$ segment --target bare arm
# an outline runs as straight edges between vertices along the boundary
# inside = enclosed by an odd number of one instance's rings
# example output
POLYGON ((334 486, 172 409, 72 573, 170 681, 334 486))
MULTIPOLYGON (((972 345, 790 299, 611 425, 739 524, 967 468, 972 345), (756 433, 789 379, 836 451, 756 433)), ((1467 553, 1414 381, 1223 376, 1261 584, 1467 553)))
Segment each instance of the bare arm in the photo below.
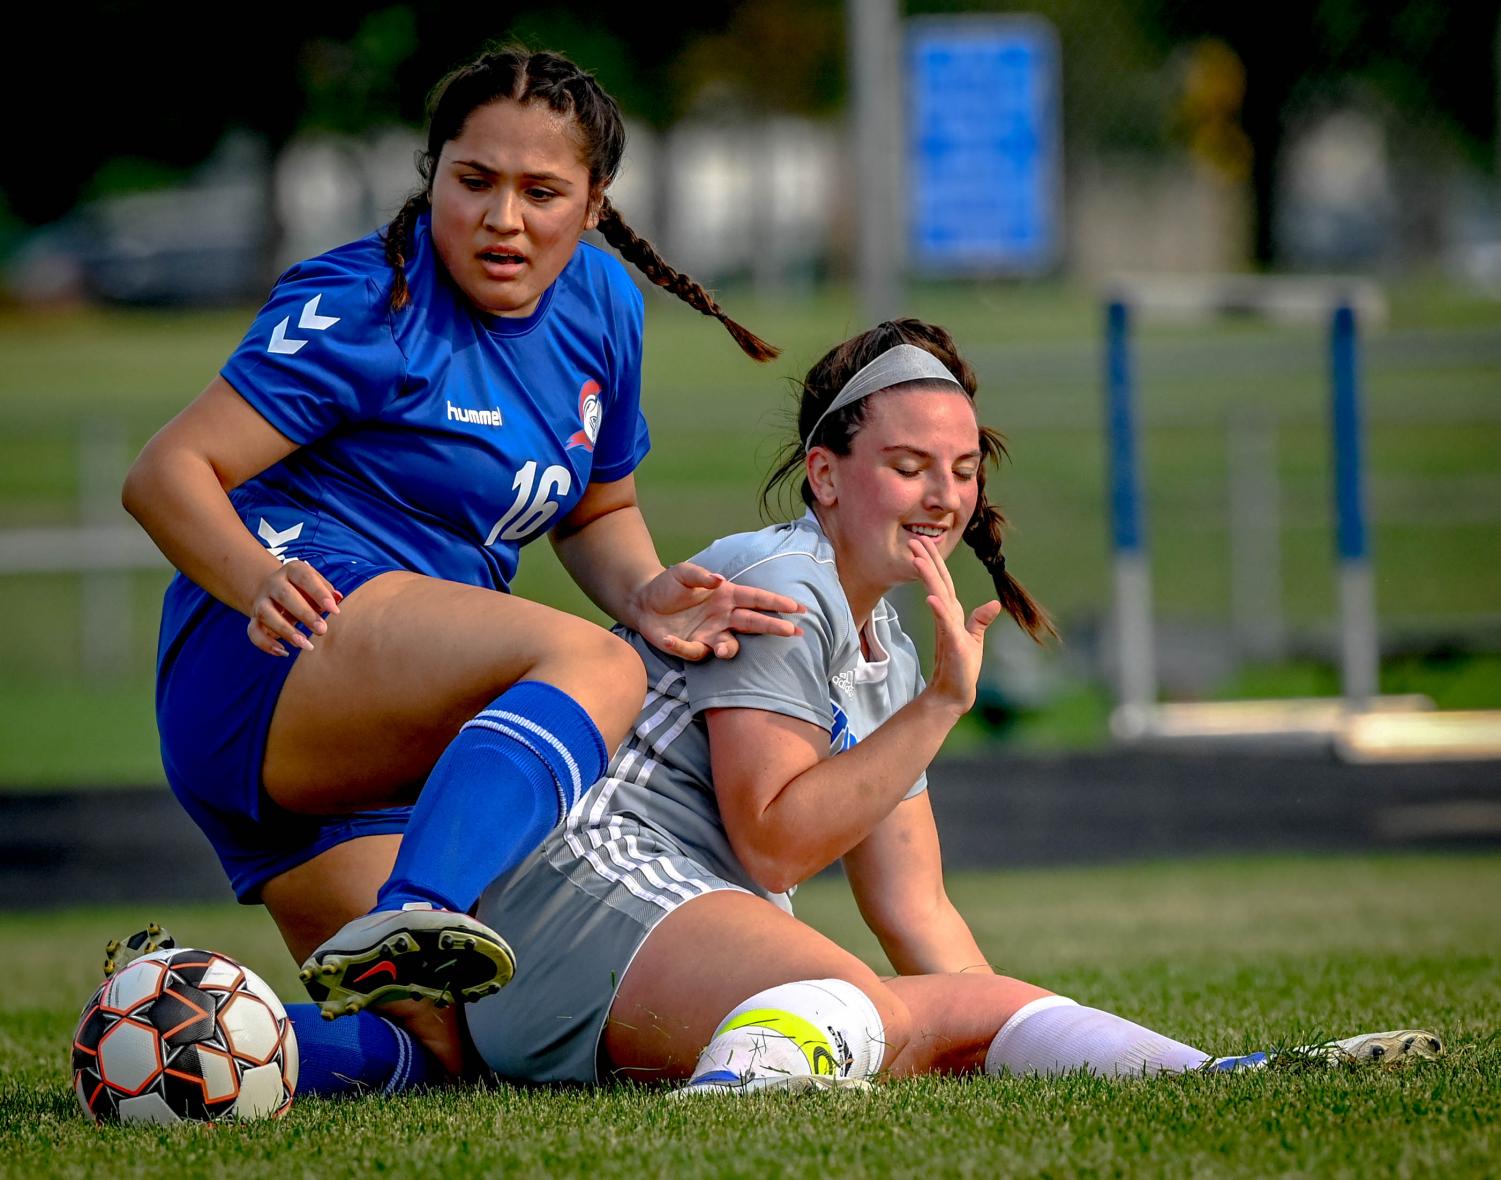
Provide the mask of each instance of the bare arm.
POLYGON ((944 888, 939 842, 928 793, 924 792, 899 804, 879 826, 844 857, 845 871, 864 920, 880 942, 892 965, 901 974, 992 973, 967 923, 953 905, 944 888))
POLYGON ((828 759, 828 732, 809 722, 760 709, 710 709, 705 712, 716 795, 730 842, 741 862, 762 886, 777 893, 811 876, 858 845, 892 812, 937 753, 951 728, 973 703, 985 630, 1000 611, 994 600, 979 607, 966 618, 940 554, 930 540, 912 540, 910 549, 936 622, 933 680, 913 699, 852 748, 828 759))
POLYGON ((284 565, 244 527, 228 498, 228 492, 296 450, 298 446, 275 429, 221 377, 216 377, 198 397, 155 434, 128 472, 121 496, 124 507, 143 527, 174 566, 222 602, 250 617, 249 636, 262 650, 285 655, 280 639, 305 648, 311 644, 293 625, 301 621, 317 634, 327 629, 319 612, 337 610, 335 590, 304 562, 284 565))
POLYGON ((609 616, 633 628, 640 609, 637 600, 644 586, 664 570, 639 508, 633 475, 615 481, 590 483, 575 506, 550 534, 551 543, 565 569, 595 604, 609 616))
POLYGON ((958 716, 939 701, 921 696, 904 707, 853 748, 828 758, 829 733, 810 722, 758 709, 711 709, 706 712, 714 786, 724 826, 737 856, 758 883, 772 892, 783 892, 836 861, 862 841, 892 812, 932 759, 958 716))
POLYGON ((730 583, 721 576, 686 561, 664 570, 639 508, 633 475, 620 480, 590 484, 574 508, 552 533, 551 540, 562 564, 591 600, 610 616, 639 632, 657 647, 686 659, 699 660, 712 654, 727 659, 739 651, 735 633, 766 633, 787 636, 798 633, 795 623, 777 616, 802 611, 800 605, 785 597, 758 588, 730 583))

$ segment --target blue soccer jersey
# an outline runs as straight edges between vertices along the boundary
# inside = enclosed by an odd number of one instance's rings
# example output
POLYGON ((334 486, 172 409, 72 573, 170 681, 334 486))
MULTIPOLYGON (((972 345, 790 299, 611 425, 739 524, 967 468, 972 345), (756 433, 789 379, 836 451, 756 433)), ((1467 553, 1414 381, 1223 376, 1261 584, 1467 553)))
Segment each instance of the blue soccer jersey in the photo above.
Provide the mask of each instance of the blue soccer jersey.
POLYGON ((300 448, 230 495, 247 528, 279 556, 343 555, 474 585, 505 589, 516 571, 521 546, 543 534, 571 510, 591 480, 613 481, 632 473, 649 448, 646 426, 639 409, 643 301, 617 260, 584 243, 527 318, 501 318, 476 310, 452 283, 435 256, 426 214, 417 223, 406 272, 412 301, 399 312, 388 309, 392 271, 376 233, 287 270, 222 374, 244 399, 300 448))

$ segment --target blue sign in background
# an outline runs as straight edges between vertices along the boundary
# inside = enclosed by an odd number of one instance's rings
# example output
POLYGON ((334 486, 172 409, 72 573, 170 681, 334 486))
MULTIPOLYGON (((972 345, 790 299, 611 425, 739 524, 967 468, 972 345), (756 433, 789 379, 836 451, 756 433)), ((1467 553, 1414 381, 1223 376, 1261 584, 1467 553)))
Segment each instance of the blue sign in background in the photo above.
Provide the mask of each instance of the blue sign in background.
POLYGON ((914 266, 929 273, 1028 274, 1048 270, 1058 260, 1061 244, 1060 64, 1057 37, 1050 24, 1036 17, 983 17, 920 18, 908 23, 909 242, 914 266))

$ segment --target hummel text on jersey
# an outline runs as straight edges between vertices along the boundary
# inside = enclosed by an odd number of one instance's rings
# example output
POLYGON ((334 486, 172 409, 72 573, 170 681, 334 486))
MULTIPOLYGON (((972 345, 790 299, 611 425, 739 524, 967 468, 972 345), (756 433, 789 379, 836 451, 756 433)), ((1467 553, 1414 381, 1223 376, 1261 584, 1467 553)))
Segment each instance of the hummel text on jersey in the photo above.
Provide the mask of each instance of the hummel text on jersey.
POLYGON ((451 401, 447 403, 447 420, 496 427, 503 425, 501 412, 496 409, 472 409, 455 406, 451 401))

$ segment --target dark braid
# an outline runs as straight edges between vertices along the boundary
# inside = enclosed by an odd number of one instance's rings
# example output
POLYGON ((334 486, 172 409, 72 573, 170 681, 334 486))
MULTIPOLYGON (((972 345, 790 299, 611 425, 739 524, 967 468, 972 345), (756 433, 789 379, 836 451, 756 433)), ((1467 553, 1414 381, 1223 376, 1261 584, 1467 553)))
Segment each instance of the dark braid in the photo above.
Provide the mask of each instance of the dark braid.
POLYGON ((1042 633, 1058 638, 1057 630, 1048 614, 1007 570, 1003 546, 1003 533, 1007 520, 1002 511, 988 502, 985 489, 987 467, 993 464, 997 467, 1008 455, 1003 436, 992 428, 981 426, 980 431, 981 463, 976 472, 978 491, 976 507, 963 535, 963 540, 975 553, 990 575, 1001 606, 1033 639, 1040 642, 1042 633))
POLYGON ((409 303, 410 297, 405 270, 407 253, 411 245, 411 238, 418 217, 429 208, 430 201, 426 190, 409 197, 382 235, 387 261, 393 270, 393 280, 389 303, 391 311, 400 311, 409 303))
POLYGON ((572 119, 582 161, 588 169, 592 194, 600 203, 598 228, 606 241, 653 282, 723 324, 744 352, 757 361, 769 361, 780 353, 724 313, 700 284, 666 264, 652 245, 631 230, 603 194, 618 173, 625 148, 625 124, 617 105, 592 76, 564 57, 511 44, 489 50, 449 74, 437 85, 429 101, 429 125, 426 146, 417 159, 423 186, 406 203, 384 232, 386 255, 394 271, 390 307, 399 311, 410 299, 404 272, 417 217, 430 206, 434 172, 445 144, 459 136, 472 112, 499 100, 539 105, 572 119))
POLYGON ((637 235, 624 221, 609 200, 604 199, 596 228, 610 245, 650 280, 700 312, 721 322, 746 354, 756 361, 765 362, 780 356, 780 350, 770 345, 728 316, 698 282, 678 271, 665 261, 651 243, 637 235))
MULTIPOLYGON (((762 489, 762 510, 770 516, 774 500, 799 472, 805 472, 806 454, 804 440, 843 386, 860 369, 890 349, 904 343, 919 346, 936 356, 959 382, 973 403, 978 389, 978 379, 944 328, 914 319, 891 320, 833 348, 811 368, 802 385, 796 424, 797 437, 784 448, 762 489)), ((1001 510, 988 502, 985 493, 986 467, 1008 457, 1003 437, 992 428, 980 426, 981 463, 977 470, 978 497, 975 510, 962 535, 990 574, 1000 605, 1034 640, 1059 635, 1049 615, 1008 571, 1002 547, 1006 519, 1001 510)), ((867 411, 869 398, 862 398, 824 419, 813 442, 839 455, 847 455, 867 411)), ((816 501, 805 475, 799 488, 802 501, 811 508, 816 501)))

